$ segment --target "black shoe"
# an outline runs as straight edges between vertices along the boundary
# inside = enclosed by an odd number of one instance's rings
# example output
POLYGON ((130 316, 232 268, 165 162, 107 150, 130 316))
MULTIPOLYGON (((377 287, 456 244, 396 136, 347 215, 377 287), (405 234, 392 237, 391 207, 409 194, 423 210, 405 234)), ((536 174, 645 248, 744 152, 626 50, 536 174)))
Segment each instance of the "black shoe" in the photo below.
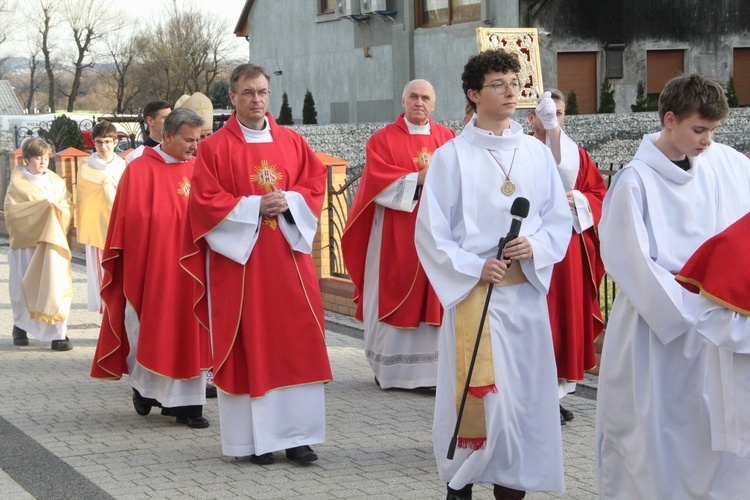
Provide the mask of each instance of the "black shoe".
POLYGON ((28 346, 29 343, 26 331, 14 325, 12 332, 13 342, 15 346, 28 346))
POLYGON ((137 390, 133 388, 133 395, 132 397, 133 405, 137 413, 142 416, 146 416, 150 413, 152 406, 151 402, 147 398, 143 398, 137 390))
POLYGON ((274 459, 272 453, 268 452, 260 455, 251 454, 249 458, 250 462, 260 465, 268 465, 273 463, 274 459))
POLYGON ((51 349, 57 351, 67 351, 73 349, 73 345, 66 336, 65 339, 57 340, 53 340, 51 343, 51 349))
POLYGON ((447 495, 446 500, 472 500, 472 492, 473 484, 468 484, 459 490, 455 490, 448 486, 447 489, 447 495))
POLYGON ((569 421, 575 418, 573 412, 564 408, 560 405, 560 412, 561 416, 565 421, 569 421))
POLYGON ((195 417, 181 416, 176 417, 176 422, 179 424, 186 425, 191 428, 206 428, 210 426, 208 419, 202 416, 195 417))
POLYGON ((205 396, 207 398, 217 398, 217 389, 214 385, 210 387, 206 387, 205 396))
POLYGON ((291 461, 297 463, 306 463, 318 460, 317 454, 313 451, 311 447, 306 445, 286 449, 286 457, 291 461))
POLYGON ((560 416, 560 424, 561 426, 566 425, 566 421, 565 421, 563 416, 562 415, 561 413, 560 416))

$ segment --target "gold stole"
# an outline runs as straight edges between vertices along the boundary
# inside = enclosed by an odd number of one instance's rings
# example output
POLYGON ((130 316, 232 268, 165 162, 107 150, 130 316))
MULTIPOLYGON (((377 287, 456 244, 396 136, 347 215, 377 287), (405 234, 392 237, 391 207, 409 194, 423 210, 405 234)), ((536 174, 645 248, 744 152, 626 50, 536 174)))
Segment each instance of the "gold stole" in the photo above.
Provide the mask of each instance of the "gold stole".
MULTIPOLYGON (((116 191, 116 185, 123 170, 113 175, 109 175, 93 167, 85 160, 80 160, 78 168, 77 191, 77 198, 75 210, 76 216, 77 239, 80 243, 92 246, 100 249, 104 249, 110 217, 116 191)), ((124 161, 118 158, 123 164, 124 170, 124 161)))
MULTIPOLYGON (((484 448, 487 436, 483 397, 490 393, 496 393, 495 377, 490 332, 490 316, 488 311, 482 328, 480 341, 459 429, 457 447, 476 450, 484 448)), ((466 298, 455 307, 456 371, 456 407, 458 412, 460 406, 482 314, 487 296, 488 284, 480 283, 471 290, 466 298)), ((516 285, 527 281, 519 263, 516 262, 507 270, 503 280, 494 287, 516 285)))
POLYGON ((62 179, 52 172, 48 172, 54 189, 61 194, 55 202, 50 202, 47 198, 45 189, 36 185, 23 175, 22 168, 16 168, 12 175, 5 201, 5 214, 11 249, 37 247, 22 280, 23 291, 31 319, 53 324, 66 318, 59 311, 65 298, 72 297, 71 254, 67 240, 67 232, 70 219, 70 196, 62 179))

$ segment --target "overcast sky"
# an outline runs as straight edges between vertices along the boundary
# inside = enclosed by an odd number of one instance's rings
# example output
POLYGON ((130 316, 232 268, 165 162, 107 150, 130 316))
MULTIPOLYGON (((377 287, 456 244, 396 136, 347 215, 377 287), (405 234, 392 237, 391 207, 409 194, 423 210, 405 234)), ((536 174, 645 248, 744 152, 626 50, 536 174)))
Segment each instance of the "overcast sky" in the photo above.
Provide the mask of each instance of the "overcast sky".
MULTIPOLYGON (((241 37, 235 37, 234 30, 242 10, 245 4, 245 0, 207 0, 203 1, 191 0, 178 0, 178 5, 187 5, 191 3, 203 11, 220 18, 226 25, 227 40, 231 41, 233 50, 232 57, 241 58, 246 58, 248 50, 247 41, 241 37)), ((134 26, 141 20, 156 16, 171 4, 173 0, 127 0, 123 2, 112 2, 113 8, 119 10, 125 24, 134 26)), ((17 36, 10 35, 14 38, 0 45, 0 55, 9 54, 13 55, 26 56, 26 44, 20 34, 20 29, 17 36)), ((23 23, 24 19, 19 16, 16 22, 23 23)))

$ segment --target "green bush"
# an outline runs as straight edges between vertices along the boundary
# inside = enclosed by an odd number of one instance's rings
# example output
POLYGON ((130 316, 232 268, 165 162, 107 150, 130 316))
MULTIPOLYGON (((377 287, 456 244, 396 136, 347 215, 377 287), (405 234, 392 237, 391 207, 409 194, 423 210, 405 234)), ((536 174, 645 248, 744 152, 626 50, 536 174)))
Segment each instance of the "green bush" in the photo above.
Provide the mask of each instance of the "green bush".
POLYGON ((317 124, 317 113, 313 97, 311 91, 307 89, 304 99, 302 112, 303 118, 303 124, 317 124))
POLYGON ((71 147, 84 151, 86 150, 79 124, 74 120, 63 114, 53 119, 48 130, 39 130, 39 137, 46 140, 54 145, 56 152, 71 147))
POLYGON ((216 83, 212 88, 210 98, 215 109, 232 109, 233 107, 229 94, 229 84, 225 79, 216 83))
POLYGON ((598 113, 614 113, 616 108, 614 96, 614 91, 608 78, 605 78, 601 86, 600 97, 600 103, 598 113))
POLYGON ((287 92, 283 92, 282 103, 279 115, 277 119, 277 123, 283 125, 293 125, 292 110, 290 106, 288 100, 287 92))
POLYGON ((579 109, 577 101, 577 96, 575 90, 571 89, 567 95, 567 100, 565 112, 566 115, 579 115, 579 109))
POLYGON ((636 112, 652 111, 649 100, 645 94, 645 87, 643 81, 639 81, 637 85, 637 93, 635 105, 631 105, 631 111, 636 112))
POLYGON ((735 87, 734 78, 730 77, 728 82, 726 96, 729 107, 735 108, 740 106, 739 96, 738 95, 735 87))

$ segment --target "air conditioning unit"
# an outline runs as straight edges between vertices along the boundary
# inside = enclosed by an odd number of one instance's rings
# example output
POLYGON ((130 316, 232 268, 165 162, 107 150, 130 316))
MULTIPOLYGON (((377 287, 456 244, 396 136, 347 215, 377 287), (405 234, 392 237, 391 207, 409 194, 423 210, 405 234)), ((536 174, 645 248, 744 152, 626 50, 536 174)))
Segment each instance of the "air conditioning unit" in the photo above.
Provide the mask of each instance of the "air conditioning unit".
POLYGON ((360 7, 360 0, 336 0, 335 7, 335 12, 338 17, 342 17, 357 16, 361 14, 360 7))
POLYGON ((360 0, 361 13, 364 14, 374 13, 380 11, 386 11, 386 0, 360 0))

